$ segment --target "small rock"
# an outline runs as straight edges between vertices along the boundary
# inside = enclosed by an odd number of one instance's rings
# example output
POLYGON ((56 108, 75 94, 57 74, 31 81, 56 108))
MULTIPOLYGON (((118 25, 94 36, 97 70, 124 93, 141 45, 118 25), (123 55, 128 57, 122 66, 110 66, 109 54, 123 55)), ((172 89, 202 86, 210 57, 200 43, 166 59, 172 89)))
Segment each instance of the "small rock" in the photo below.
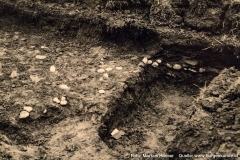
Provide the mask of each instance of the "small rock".
POLYGON ((103 69, 98 69, 97 72, 100 73, 104 73, 106 71, 103 69))
POLYGON ((145 65, 145 63, 141 62, 138 64, 138 67, 144 67, 145 65))
POLYGON ((17 71, 13 71, 10 76, 10 78, 14 78, 18 77, 18 75, 17 71))
POLYGON ((110 78, 109 77, 108 73, 106 73, 102 75, 106 78, 110 78))
POLYGON ((116 70, 122 70, 124 68, 120 67, 116 67, 116 70))
POLYGON ((47 52, 51 52, 51 49, 50 48, 45 46, 41 46, 41 48, 42 50, 47 52))
POLYGON ((29 106, 25 106, 23 109, 28 112, 30 112, 34 109, 33 108, 29 106))
POLYGON ((47 109, 44 109, 43 113, 45 113, 43 114, 47 113, 47 109))
POLYGON ((197 71, 191 68, 187 69, 192 72, 196 73, 197 71))
POLYGON ((187 64, 193 66, 195 66, 199 63, 197 61, 193 60, 182 60, 187 64))
POLYGON ((65 106, 63 105, 67 105, 67 101, 65 100, 64 100, 60 102, 60 105, 65 106))
POLYGON ((201 73, 205 72, 205 69, 203 68, 199 68, 199 72, 201 73))
POLYGON ((175 136, 165 136, 165 141, 168 142, 172 142, 174 140, 175 136))
POLYGON ((42 55, 36 55, 37 60, 38 59, 42 59, 41 60, 46 58, 46 56, 42 55))
POLYGON ((103 90, 99 90, 100 95, 101 94, 105 93, 105 91, 103 90))
POLYGON ((54 65, 50 67, 50 72, 55 72, 56 71, 56 67, 54 65))
POLYGON ((26 39, 28 38, 22 38, 19 40, 24 41, 28 40, 26 39))
POLYGON ((153 63, 152 60, 148 60, 147 63, 148 64, 152 64, 153 63))
POLYGON ((182 66, 178 64, 174 64, 173 69, 177 70, 181 70, 182 68, 182 66))
POLYGON ((13 38, 14 42, 15 41, 19 39, 19 35, 15 35, 13 38))
POLYGON ((145 65, 148 61, 148 58, 146 57, 144 57, 142 61, 145 65))
POLYGON ((152 63, 153 68, 154 67, 158 67, 158 63, 157 62, 153 62, 155 63, 152 63))
POLYGON ((62 96, 61 98, 61 102, 62 101, 66 100, 66 97, 62 96))
POLYGON ((168 63, 165 65, 169 68, 172 68, 172 65, 168 63))
POLYGON ((62 84, 60 85, 59 86, 60 89, 69 90, 71 88, 67 86, 68 85, 62 84))
POLYGON ((119 131, 113 135, 111 136, 116 139, 120 139, 121 137, 121 136, 125 135, 125 132, 121 130, 122 131, 119 131))
POLYGON ((118 129, 114 129, 111 134, 112 136, 120 131, 118 129))
POLYGON ((54 99, 53 97, 53 102, 58 103, 59 105, 60 101, 56 96, 54 99))
POLYGON ((107 71, 111 71, 113 69, 110 67, 105 69, 107 71))
POLYGON ((42 79, 40 78, 36 75, 30 75, 30 79, 34 82, 36 83, 40 81, 42 79))
POLYGON ((156 62, 160 64, 161 62, 162 64, 162 60, 161 59, 157 59, 156 62))
POLYGON ((29 117, 29 112, 25 111, 21 111, 19 115, 20 120, 21 119, 29 117))
POLYGON ((5 55, 6 53, 7 52, 1 51, 0 52, 0 57, 5 55))

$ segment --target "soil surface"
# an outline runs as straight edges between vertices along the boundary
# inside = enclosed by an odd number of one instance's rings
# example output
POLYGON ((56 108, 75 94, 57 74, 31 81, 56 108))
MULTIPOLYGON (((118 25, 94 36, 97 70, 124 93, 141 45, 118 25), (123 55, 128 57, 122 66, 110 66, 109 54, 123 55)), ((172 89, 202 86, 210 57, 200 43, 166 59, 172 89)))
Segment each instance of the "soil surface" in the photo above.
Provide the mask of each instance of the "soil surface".
POLYGON ((0 96, 0 159, 67 159, 75 160, 96 159, 209 159, 215 158, 222 159, 237 159, 240 153, 239 84, 240 69, 239 60, 239 1, 213 1, 181 0, 177 2, 168 0, 160 1, 141 0, 101 1, 64 1, 50 1, 0 0, 0 96))

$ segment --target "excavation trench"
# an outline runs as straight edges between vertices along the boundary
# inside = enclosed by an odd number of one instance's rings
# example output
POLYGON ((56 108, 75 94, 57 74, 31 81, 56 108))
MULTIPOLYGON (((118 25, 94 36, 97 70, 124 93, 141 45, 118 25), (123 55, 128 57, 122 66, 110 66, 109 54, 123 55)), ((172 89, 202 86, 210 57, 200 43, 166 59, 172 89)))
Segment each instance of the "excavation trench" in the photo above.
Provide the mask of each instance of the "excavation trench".
MULTIPOLYGON (((146 64, 138 69, 141 70, 125 81, 125 89, 118 97, 112 98, 109 104, 107 105, 108 111, 101 119, 102 124, 98 131, 99 136, 110 148, 122 154, 120 158, 124 157, 129 159, 129 155, 138 156, 135 154, 167 154, 168 146, 172 144, 177 134, 182 128, 184 123, 190 119, 194 114, 196 109, 193 103, 198 98, 200 89, 211 82, 224 68, 234 67, 240 70, 240 65, 233 51, 235 47, 226 45, 221 45, 215 50, 208 45, 210 44, 203 39, 192 43, 178 42, 182 39, 193 40, 184 36, 174 35, 171 31, 161 32, 150 28, 137 26, 130 23, 118 28, 110 27, 104 21, 78 18, 69 16, 63 17, 58 15, 42 13, 36 16, 32 16, 33 11, 24 10, 23 14, 20 14, 22 10, 15 9, 10 15, 17 15, 18 23, 22 24, 22 22, 32 23, 37 27, 41 26, 44 31, 53 31, 57 36, 76 37, 75 38, 90 44, 93 40, 101 40, 103 45, 114 45, 123 52, 127 50, 135 50, 139 51, 139 57, 148 54, 148 59, 156 63, 157 60, 161 60, 155 68, 152 64, 146 64), (111 134, 114 129, 122 130, 126 133, 118 139, 113 138, 111 134)), ((31 142, 32 137, 24 137, 19 130, 19 128, 7 123, 0 126, 2 130, 16 138, 16 134, 20 142, 27 144, 29 138, 31 142)), ((67 114, 57 118, 52 120, 57 123, 69 116, 77 116, 74 110, 65 109, 67 114)), ((13 9, 8 6, 2 6, 2 15, 9 16, 7 10, 13 9)), ((49 117, 43 117, 44 121, 49 120, 55 115, 49 115, 49 117)), ((24 125, 31 124, 29 121, 23 121, 24 125)), ((40 118, 39 121, 35 121, 34 124, 42 122, 40 118)), ((43 121, 43 125, 50 124, 43 121)), ((29 132, 34 129, 30 127, 29 132)))

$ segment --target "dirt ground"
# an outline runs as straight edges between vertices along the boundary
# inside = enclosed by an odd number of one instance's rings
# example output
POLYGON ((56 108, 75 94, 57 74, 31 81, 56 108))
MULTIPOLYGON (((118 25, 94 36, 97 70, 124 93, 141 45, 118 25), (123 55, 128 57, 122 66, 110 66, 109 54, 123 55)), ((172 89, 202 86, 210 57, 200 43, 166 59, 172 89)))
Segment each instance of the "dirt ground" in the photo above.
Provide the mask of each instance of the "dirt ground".
POLYGON ((240 125, 239 114, 239 62, 238 27, 239 1, 231 1, 230 5, 227 1, 180 1, 176 3, 168 1, 75 1, 76 3, 61 1, 16 1, 0 0, 0 87, 0 158, 17 160, 34 159, 92 160, 99 159, 105 160, 130 159, 212 159, 214 155, 225 155, 221 159, 236 159, 240 153, 239 134, 240 125), (118 137, 110 134, 117 128, 122 134, 118 137))

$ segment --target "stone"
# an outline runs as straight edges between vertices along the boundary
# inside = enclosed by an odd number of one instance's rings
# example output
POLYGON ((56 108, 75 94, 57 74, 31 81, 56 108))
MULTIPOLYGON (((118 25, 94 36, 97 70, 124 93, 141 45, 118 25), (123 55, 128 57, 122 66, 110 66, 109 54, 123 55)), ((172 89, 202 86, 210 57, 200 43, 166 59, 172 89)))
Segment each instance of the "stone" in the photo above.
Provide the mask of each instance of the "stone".
POLYGON ((67 105, 67 101, 65 100, 64 100, 60 102, 60 105, 64 106, 67 105))
POLYGON ((121 130, 122 131, 119 131, 115 134, 111 136, 116 139, 120 139, 124 134, 125 136, 125 132, 121 130))
POLYGON ((34 109, 33 108, 29 106, 25 106, 23 109, 28 112, 30 112, 34 109))
POLYGON ((165 136, 165 141, 168 142, 172 142, 174 140, 175 136, 165 136))
POLYGON ((181 70, 182 68, 182 66, 178 64, 174 64, 173 67, 173 69, 177 70, 181 70))
POLYGON ((30 79, 34 82, 36 83, 40 81, 41 81, 42 78, 41 78, 36 75, 30 75, 30 79))
POLYGON ((120 131, 118 129, 114 129, 111 134, 112 136, 120 131))
POLYGON ((161 62, 162 64, 162 60, 161 59, 157 59, 156 62, 160 64, 161 62))
POLYGON ((172 65, 168 63, 165 65, 169 68, 172 68, 172 65))
POLYGON ((70 87, 66 86, 68 85, 62 84, 58 86, 60 87, 58 88, 65 90, 70 90, 70 87))
POLYGON ((145 65, 145 63, 141 62, 138 64, 138 67, 144 67, 145 65))
POLYGON ((116 70, 122 70, 124 68, 120 67, 116 67, 116 70))
POLYGON ((46 56, 44 55, 36 55, 36 58, 41 60, 46 59, 46 56))
POLYGON ((148 61, 148 58, 146 57, 144 57, 142 61, 145 65, 148 61))
POLYGON ((152 64, 154 62, 152 60, 148 60, 147 63, 148 64, 152 64))
POLYGON ((43 114, 47 113, 47 109, 44 109, 43 113, 45 113, 43 114))
POLYGON ((50 48, 45 46, 41 46, 41 49, 46 52, 51 52, 51 49, 50 48))
POLYGON ((14 78, 18 77, 18 75, 17 71, 12 71, 11 76, 10 74, 10 78, 14 78))
POLYGON ((183 60, 184 62, 185 63, 192 66, 195 66, 199 63, 197 61, 193 60, 183 60))
POLYGON ((103 69, 98 69, 97 72, 100 73, 104 73, 106 71, 103 69))
POLYGON ((1 51, 0 52, 0 57, 5 55, 6 53, 7 52, 1 51))
POLYGON ((106 92, 103 90, 99 90, 100 95, 101 94, 104 94, 106 92))
POLYGON ((66 97, 62 96, 61 98, 61 102, 62 101, 66 100, 66 97))
POLYGON ((56 67, 54 65, 50 67, 50 72, 55 72, 56 71, 56 67))
POLYGON ((29 112, 25 111, 21 111, 19 115, 19 118, 22 119, 29 117, 29 112))
POLYGON ((53 100, 53 102, 58 103, 60 103, 60 100, 56 97, 54 97, 53 100))
POLYGON ((188 70, 195 73, 198 72, 194 69, 190 68, 188 70))
POLYGON ((201 73, 205 72, 205 69, 203 68, 199 68, 199 72, 201 73))
POLYGON ((109 77, 108 73, 104 73, 103 75, 105 78, 109 78, 109 77))
POLYGON ((107 71, 111 71, 112 69, 113 68, 109 67, 105 69, 107 71))
POLYGON ((152 63, 153 68, 154 67, 158 67, 158 63, 157 62, 153 62, 155 63, 152 63))

